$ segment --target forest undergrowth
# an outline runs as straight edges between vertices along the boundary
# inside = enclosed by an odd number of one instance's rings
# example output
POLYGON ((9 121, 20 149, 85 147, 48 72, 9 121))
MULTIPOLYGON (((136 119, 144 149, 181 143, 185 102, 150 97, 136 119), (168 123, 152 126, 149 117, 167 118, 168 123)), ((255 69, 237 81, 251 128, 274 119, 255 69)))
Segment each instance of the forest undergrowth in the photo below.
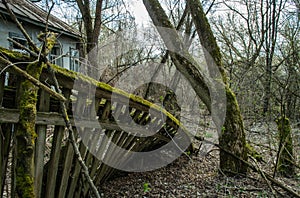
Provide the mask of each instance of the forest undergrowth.
MULTIPOLYGON (((211 148, 211 151, 204 155, 200 153, 187 156, 183 155, 172 163, 167 166, 154 171, 139 173, 128 173, 110 180, 101 186, 101 190, 103 197, 141 197, 145 198, 152 197, 229 197, 293 197, 277 186, 272 185, 273 191, 261 175, 250 170, 247 176, 228 177, 223 174, 218 167, 219 161, 219 150, 216 148, 211 148)), ((253 164, 255 162, 258 167, 271 175, 273 175, 278 147, 277 132, 277 128, 276 123, 246 123, 247 138, 249 143, 262 157, 261 161, 248 160, 253 164)), ((300 194, 300 170, 298 166, 296 173, 293 178, 286 178, 276 174, 275 178, 300 194)), ((293 127, 293 137, 295 149, 295 155, 299 166, 300 146, 300 129, 293 127)))

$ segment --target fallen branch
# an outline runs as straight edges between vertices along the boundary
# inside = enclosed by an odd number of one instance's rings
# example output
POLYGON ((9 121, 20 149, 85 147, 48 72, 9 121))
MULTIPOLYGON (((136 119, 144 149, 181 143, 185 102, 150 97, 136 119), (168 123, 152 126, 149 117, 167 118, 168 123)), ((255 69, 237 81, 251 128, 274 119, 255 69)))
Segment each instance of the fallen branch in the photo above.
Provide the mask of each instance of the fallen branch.
POLYGON ((277 198, 277 197, 276 193, 274 189, 266 177, 264 173, 261 169, 257 163, 256 159, 251 156, 250 157, 253 161, 255 163, 255 167, 256 167, 259 173, 265 181, 270 189, 275 198, 277 198))

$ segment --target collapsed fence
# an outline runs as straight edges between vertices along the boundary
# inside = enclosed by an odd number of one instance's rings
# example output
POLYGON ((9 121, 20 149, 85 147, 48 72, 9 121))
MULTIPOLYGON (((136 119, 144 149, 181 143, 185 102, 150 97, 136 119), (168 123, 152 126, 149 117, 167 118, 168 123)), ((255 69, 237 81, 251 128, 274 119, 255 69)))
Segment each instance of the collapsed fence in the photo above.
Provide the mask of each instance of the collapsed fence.
MULTIPOLYGON (((119 170, 106 164, 114 164, 118 167, 126 166, 132 157, 129 152, 152 151, 172 141, 172 137, 181 133, 177 138, 190 141, 186 131, 176 118, 163 109, 139 97, 114 88, 104 83, 99 82, 82 75, 59 67, 55 67, 57 79, 65 97, 68 101, 68 113, 77 136, 77 141, 81 154, 86 165, 89 169, 89 173, 95 184, 97 186, 115 174, 119 170), (153 131, 143 126, 150 124, 159 130, 153 131), (80 90, 74 90, 74 81, 79 84, 80 90), (91 89, 95 90, 92 96, 88 93, 91 89), (125 149, 121 153, 119 148, 125 149)), ((61 115, 59 101, 41 89, 38 95, 36 125, 37 137, 35 143, 34 181, 36 197, 85 197, 89 195, 91 190, 84 177, 81 173, 82 169, 74 153, 73 147, 67 137, 64 120, 61 115)), ((9 69, 0 76, 0 121, 1 129, 0 141, 1 151, 0 168, 1 172, 0 191, 1 196, 12 196, 15 191, 15 164, 16 158, 14 149, 15 145, 15 129, 19 121, 19 107, 20 86, 24 79, 9 69)), ((42 72, 40 81, 51 86, 53 83, 46 68, 42 72)), ((136 166, 146 166, 141 159, 136 166)), ((168 153, 162 157, 173 153, 168 153)))

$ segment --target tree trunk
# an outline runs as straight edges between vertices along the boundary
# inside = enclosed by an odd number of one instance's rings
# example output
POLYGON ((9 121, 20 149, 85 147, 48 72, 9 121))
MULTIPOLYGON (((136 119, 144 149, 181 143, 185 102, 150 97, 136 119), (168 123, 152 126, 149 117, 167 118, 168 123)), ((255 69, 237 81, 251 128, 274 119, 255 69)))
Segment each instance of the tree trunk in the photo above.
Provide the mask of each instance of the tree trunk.
POLYGON ((87 70, 86 71, 88 76, 95 78, 100 76, 95 75, 95 71, 97 73, 97 62, 95 54, 93 51, 94 48, 97 47, 102 21, 101 15, 102 13, 102 6, 103 0, 97 0, 96 5, 95 12, 93 16, 92 15, 93 11, 91 11, 90 4, 90 0, 76 0, 76 2, 82 15, 82 16, 84 23, 84 27, 86 42, 85 49, 84 51, 87 56, 90 65, 87 66, 87 70))
MULTIPOLYGON (((223 67, 221 54, 215 38, 211 29, 210 25, 204 12, 201 4, 199 0, 190 0, 186 2, 190 5, 189 6, 191 12, 198 36, 203 47, 205 52, 206 61, 209 67, 211 67, 210 63, 211 64, 216 64, 223 78, 223 81, 225 85, 227 103, 226 116, 224 126, 221 133, 219 137, 219 143, 221 147, 231 152, 242 159, 247 161, 247 154, 246 141, 242 117, 240 111, 238 103, 234 93, 230 89, 227 83, 226 74, 223 67), (211 63, 211 58, 213 59, 214 63, 211 63)), ((247 173, 247 166, 239 160, 235 159, 231 156, 220 150, 220 167, 222 171, 227 171, 239 173, 247 173)))
MULTIPOLYGON (((199 1, 189 1, 193 19, 197 29, 202 45, 205 46, 207 63, 211 66, 210 64, 216 64, 222 76, 227 99, 227 110, 225 123, 219 140, 222 147, 246 161, 247 161, 247 153, 244 129, 242 119, 235 95, 233 93, 226 84, 226 76, 221 63, 221 55, 215 39, 213 35, 206 17, 203 12, 202 7, 199 1), (209 57, 213 57, 213 62, 209 57)), ((193 58, 187 51, 173 26, 171 24, 160 4, 157 0, 143 0, 145 6, 154 24, 157 28, 165 44, 170 51, 170 55, 176 67, 189 81, 197 94, 207 107, 209 111, 211 111, 212 101, 209 89, 204 80, 205 78, 198 68, 201 68, 193 58), (167 32, 159 27, 169 28, 167 32), (183 56, 172 52, 179 52, 185 55, 183 56)), ((247 171, 247 166, 238 160, 221 151, 220 158, 220 164, 222 171, 227 171, 231 172, 244 173, 247 171)))
MULTIPOLYGON (((22 92, 20 98, 20 113, 19 122, 17 126, 16 133, 16 190, 19 197, 28 198, 35 197, 34 190, 34 151, 35 139, 37 135, 35 131, 36 109, 38 87, 37 87, 27 80, 25 80, 21 85, 22 92)), ((42 69, 43 64, 37 63, 39 64, 29 64, 26 69, 26 72, 35 78, 39 79, 42 69)))

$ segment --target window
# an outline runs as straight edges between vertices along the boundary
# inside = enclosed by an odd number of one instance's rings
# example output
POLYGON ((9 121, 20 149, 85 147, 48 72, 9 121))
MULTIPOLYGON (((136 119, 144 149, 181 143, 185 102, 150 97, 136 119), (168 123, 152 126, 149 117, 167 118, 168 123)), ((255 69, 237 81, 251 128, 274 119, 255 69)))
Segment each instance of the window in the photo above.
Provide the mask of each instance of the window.
POLYGON ((79 51, 77 49, 71 48, 70 49, 70 70, 77 72, 79 71, 79 65, 80 67, 79 60, 79 51))
MULTIPOLYGON (((26 47, 27 47, 27 41, 23 35, 18 33, 10 32, 9 33, 9 38, 10 38, 22 45, 26 47)), ((20 47, 14 43, 12 42, 10 42, 10 49, 14 51, 17 51, 22 53, 26 53, 27 52, 20 47)))
POLYGON ((52 49, 49 55, 49 59, 52 64, 55 64, 60 66, 63 67, 63 59, 61 55, 62 54, 61 51, 61 47, 59 45, 55 45, 52 49))

